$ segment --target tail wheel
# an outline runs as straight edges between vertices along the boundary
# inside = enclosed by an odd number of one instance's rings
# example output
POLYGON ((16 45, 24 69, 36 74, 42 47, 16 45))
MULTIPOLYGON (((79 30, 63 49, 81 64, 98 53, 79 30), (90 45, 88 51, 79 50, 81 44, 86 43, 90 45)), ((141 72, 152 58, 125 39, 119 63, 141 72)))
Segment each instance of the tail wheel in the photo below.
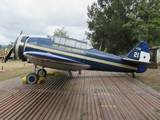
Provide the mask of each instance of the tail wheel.
POLYGON ((27 82, 27 83, 32 84, 36 84, 39 79, 39 76, 38 75, 34 73, 29 73, 31 74, 28 74, 26 78, 27 82))
POLYGON ((37 74, 41 77, 45 77, 47 75, 47 71, 44 69, 39 69, 37 72, 37 74))

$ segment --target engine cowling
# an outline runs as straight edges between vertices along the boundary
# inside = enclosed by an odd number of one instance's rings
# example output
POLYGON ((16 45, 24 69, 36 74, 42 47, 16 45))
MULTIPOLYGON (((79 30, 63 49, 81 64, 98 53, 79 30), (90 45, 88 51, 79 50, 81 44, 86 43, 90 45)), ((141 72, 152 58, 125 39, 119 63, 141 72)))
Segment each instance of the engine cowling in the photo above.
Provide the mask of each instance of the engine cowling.
POLYGON ((15 56, 23 61, 27 61, 27 59, 23 54, 25 51, 25 46, 29 37, 28 36, 24 36, 20 35, 16 40, 14 44, 14 48, 13 49, 15 56))

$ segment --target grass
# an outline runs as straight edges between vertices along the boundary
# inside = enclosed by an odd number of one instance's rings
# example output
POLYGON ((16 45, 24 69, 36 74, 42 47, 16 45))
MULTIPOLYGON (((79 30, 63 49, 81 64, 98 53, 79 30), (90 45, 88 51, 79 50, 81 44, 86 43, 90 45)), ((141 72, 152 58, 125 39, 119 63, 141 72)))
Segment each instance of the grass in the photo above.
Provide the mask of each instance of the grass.
POLYGON ((33 71, 33 65, 28 63, 17 60, 15 61, 10 61, 12 60, 8 61, 7 63, 0 63, 0 81, 1 81, 12 78, 25 74, 29 73, 33 71))
POLYGON ((158 69, 149 69, 145 72, 140 74, 136 74, 136 79, 137 79, 141 82, 147 85, 148 86, 149 86, 153 89, 159 92, 160 92, 160 65, 158 69))

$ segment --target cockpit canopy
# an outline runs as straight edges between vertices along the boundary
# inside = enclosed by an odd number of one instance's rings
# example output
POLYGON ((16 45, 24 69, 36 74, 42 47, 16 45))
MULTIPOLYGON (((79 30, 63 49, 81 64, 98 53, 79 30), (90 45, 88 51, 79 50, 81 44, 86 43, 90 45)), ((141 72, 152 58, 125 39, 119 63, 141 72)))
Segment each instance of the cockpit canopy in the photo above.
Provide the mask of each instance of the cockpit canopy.
POLYGON ((58 44, 66 46, 79 48, 82 49, 89 49, 94 48, 88 43, 86 42, 88 41, 82 41, 71 38, 65 37, 63 36, 53 35, 51 39, 52 39, 53 43, 54 44, 58 44))

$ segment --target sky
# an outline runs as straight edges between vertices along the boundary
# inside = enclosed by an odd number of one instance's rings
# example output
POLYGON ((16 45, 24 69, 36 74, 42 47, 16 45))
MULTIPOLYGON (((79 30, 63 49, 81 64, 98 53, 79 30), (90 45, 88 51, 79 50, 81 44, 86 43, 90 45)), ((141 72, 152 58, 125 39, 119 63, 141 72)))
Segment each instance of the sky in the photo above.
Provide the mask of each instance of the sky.
POLYGON ((89 31, 87 24, 87 19, 89 19, 87 15, 87 5, 91 6, 93 2, 96 2, 96 0, 0 0, 0 45, 7 45, 11 42, 14 42, 16 38, 17 38, 21 31, 23 31, 23 35, 26 36, 35 37, 33 36, 40 37, 45 37, 48 35, 52 35, 55 30, 55 29, 65 27, 65 29, 68 33, 69 37, 81 40, 86 39, 85 31, 89 31))

